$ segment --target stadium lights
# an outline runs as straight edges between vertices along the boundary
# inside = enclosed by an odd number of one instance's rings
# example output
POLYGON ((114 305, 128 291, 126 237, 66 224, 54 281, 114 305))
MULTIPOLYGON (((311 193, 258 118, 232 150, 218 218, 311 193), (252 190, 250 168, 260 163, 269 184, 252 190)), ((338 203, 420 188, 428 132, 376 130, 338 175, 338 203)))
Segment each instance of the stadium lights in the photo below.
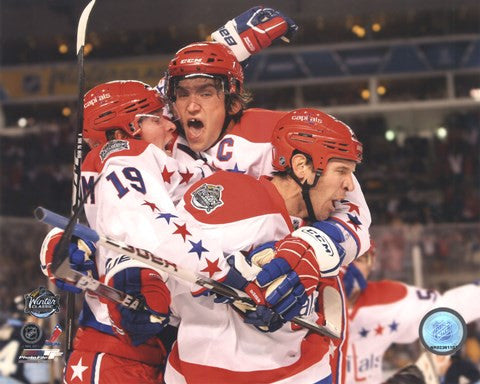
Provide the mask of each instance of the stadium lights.
POLYGON ((378 95, 385 95, 386 93, 386 87, 381 85, 379 86, 378 86, 376 90, 378 95))
POLYGON ((394 131, 389 129, 385 133, 385 139, 388 141, 393 141, 395 139, 396 135, 394 131))
POLYGON ((480 88, 472 88, 470 91, 470 96, 476 101, 480 101, 480 88))
POLYGON ((22 117, 18 119, 17 124, 20 128, 23 128, 27 126, 28 120, 24 117, 22 117))
POLYGON ((90 43, 86 43, 84 47, 84 55, 88 55, 93 49, 93 45, 90 43))
POLYGON ((358 25, 354 25, 352 28, 352 32, 358 37, 361 38, 365 37, 366 33, 365 28, 362 27, 358 25))
POLYGON ((380 23, 373 23, 371 26, 372 31, 375 32, 379 32, 382 28, 380 23))
POLYGON ((436 135, 438 139, 443 140, 447 137, 448 133, 448 130, 444 127, 438 127, 436 131, 436 135))
POLYGON ((68 52, 69 48, 67 44, 63 43, 61 43, 60 45, 59 43, 58 49, 59 53, 64 54, 66 54, 68 52))
POLYGON ((65 117, 67 117, 71 115, 71 108, 67 107, 64 107, 62 110, 62 115, 65 117))
POLYGON ((368 100, 370 97, 370 91, 367 89, 363 89, 360 94, 363 100, 368 100))

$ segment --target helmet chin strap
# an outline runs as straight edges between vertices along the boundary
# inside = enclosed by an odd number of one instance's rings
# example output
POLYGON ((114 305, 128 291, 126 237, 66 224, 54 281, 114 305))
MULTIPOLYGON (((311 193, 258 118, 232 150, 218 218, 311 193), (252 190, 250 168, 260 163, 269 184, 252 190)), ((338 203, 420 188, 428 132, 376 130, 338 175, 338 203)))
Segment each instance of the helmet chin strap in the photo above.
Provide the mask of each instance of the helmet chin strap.
POLYGON ((313 223, 320 220, 316 218, 310 196, 310 189, 316 186, 321 175, 321 171, 319 170, 316 171, 315 178, 312 184, 308 184, 306 180, 303 182, 296 176, 291 168, 288 168, 288 173, 293 180, 301 187, 302 193, 302 197, 305 203, 307 209, 308 217, 311 223, 313 223))

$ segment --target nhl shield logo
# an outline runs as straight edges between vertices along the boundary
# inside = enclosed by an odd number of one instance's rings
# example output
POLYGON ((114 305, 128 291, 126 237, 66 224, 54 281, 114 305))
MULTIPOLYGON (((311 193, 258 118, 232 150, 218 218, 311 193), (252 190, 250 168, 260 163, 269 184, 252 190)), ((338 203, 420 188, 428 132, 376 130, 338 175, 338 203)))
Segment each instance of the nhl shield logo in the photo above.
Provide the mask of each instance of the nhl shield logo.
POLYGON ((219 185, 203 184, 192 193, 192 197, 191 202, 194 207, 200 210, 204 210, 208 215, 217 208, 223 205, 224 203, 221 198, 222 196, 223 187, 219 185))

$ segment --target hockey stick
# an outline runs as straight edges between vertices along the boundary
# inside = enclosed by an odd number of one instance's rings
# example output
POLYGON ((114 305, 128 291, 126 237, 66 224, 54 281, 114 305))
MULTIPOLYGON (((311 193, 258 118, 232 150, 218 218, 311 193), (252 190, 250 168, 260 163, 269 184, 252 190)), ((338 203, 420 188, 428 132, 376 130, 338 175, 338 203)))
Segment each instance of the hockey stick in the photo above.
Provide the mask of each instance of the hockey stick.
POLYGON ((69 246, 75 225, 78 221, 78 217, 85 203, 99 181, 101 177, 98 177, 80 202, 65 228, 61 237, 53 252, 52 266, 51 270, 53 275, 57 278, 65 281, 76 286, 84 291, 87 290, 101 296, 118 303, 128 308, 135 310, 144 308, 145 304, 144 300, 136 298, 124 292, 109 286, 97 280, 92 276, 83 274, 71 268, 69 254, 69 246))
POLYGON ((71 268, 69 264, 69 260, 67 257, 57 269, 54 274, 55 277, 75 286, 85 291, 86 290, 113 301, 126 307, 134 310, 141 309, 145 307, 144 301, 134 297, 124 292, 109 286, 97 280, 93 277, 89 275, 85 275, 71 268))
MULTIPOLYGON (((77 54, 78 78, 77 123, 75 134, 76 140, 74 149, 73 164, 72 195, 71 212, 73 214, 79 205, 80 199, 80 190, 79 186, 81 177, 82 147, 83 141, 83 120, 84 104, 83 100, 85 91, 84 53, 86 30, 89 17, 96 0, 91 0, 84 9, 80 17, 77 30, 77 42, 76 46, 77 54)), ((66 304, 66 322, 65 331, 66 336, 65 357, 67 360, 72 349, 73 337, 73 324, 75 316, 75 296, 72 292, 68 292, 66 304)))
MULTIPOLYGON (((190 282, 205 288, 213 292, 226 297, 235 301, 239 301, 253 308, 255 307, 253 300, 245 293, 214 280, 206 277, 197 275, 191 271, 178 266, 174 263, 157 256, 146 250, 135 247, 99 234, 92 229, 81 224, 74 223, 73 234, 84 239, 87 239, 104 247, 126 255, 134 259, 142 262, 152 268, 160 270, 177 277, 185 281, 190 282)), ((35 211, 35 216, 38 220, 60 228, 65 228, 73 222, 65 217, 61 216, 42 207, 38 207, 35 211)), ((320 326, 315 323, 299 317, 295 317, 292 321, 296 324, 323 335, 334 338, 339 338, 340 332, 336 329, 320 326)))

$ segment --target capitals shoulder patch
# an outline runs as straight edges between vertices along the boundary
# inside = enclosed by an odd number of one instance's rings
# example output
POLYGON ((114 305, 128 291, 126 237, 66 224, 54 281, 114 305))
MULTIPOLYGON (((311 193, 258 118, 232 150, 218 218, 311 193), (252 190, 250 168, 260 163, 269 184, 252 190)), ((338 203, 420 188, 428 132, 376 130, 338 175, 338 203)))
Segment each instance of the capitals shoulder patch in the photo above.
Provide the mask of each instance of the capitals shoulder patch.
POLYGON ((192 193, 191 204, 197 209, 206 211, 207 214, 209 214, 219 207, 223 205, 222 196, 223 186, 219 185, 203 184, 192 193))
POLYGON ((112 153, 118 152, 124 150, 129 150, 130 148, 129 142, 124 140, 113 140, 108 142, 107 142, 101 150, 99 154, 100 158, 102 162, 103 163, 108 156, 112 153))

